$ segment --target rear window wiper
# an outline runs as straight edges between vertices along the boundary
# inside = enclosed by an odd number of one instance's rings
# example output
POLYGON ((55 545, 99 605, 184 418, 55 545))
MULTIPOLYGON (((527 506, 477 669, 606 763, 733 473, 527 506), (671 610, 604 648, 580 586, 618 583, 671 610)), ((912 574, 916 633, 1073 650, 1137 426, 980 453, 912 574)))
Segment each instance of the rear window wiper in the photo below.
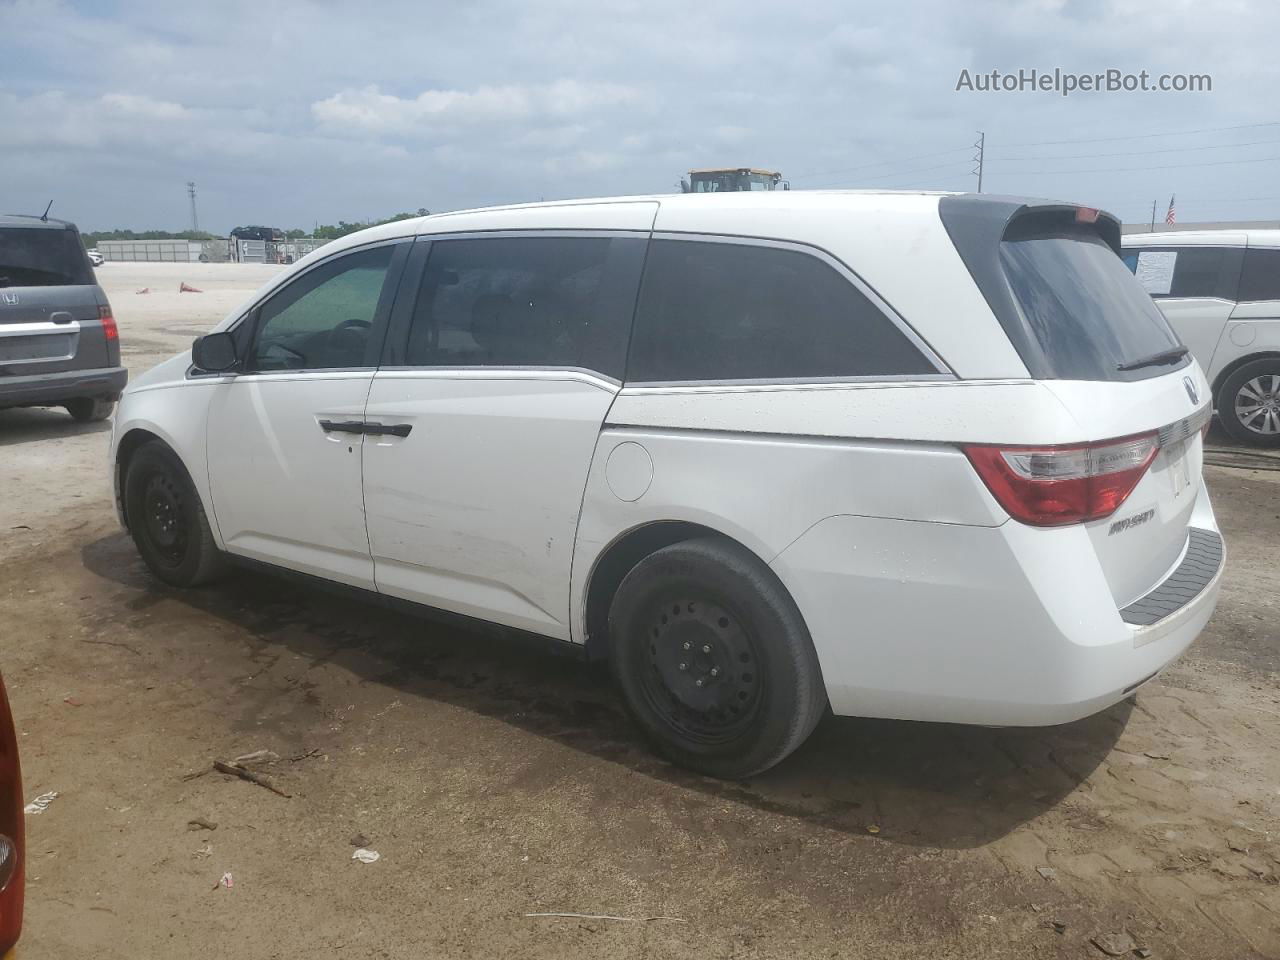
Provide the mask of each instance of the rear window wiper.
POLYGON ((1189 352, 1189 348, 1184 345, 1179 346, 1149 355, 1135 360, 1117 364, 1117 371, 1125 372, 1151 366, 1175 363, 1185 357, 1189 352))

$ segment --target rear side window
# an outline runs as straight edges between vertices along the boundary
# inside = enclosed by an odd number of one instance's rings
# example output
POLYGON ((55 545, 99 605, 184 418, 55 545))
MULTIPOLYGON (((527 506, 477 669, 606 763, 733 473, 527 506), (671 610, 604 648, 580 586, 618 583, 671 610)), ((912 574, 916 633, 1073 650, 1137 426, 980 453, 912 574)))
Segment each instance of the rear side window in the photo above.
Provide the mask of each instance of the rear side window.
POLYGON ((0 287, 82 285, 96 283, 78 232, 67 229, 32 228, 0 228, 0 287))
POLYGON ((1148 294, 1156 298, 1210 298, 1235 299, 1235 279, 1238 269, 1239 249, 1223 247, 1188 247, 1177 249, 1147 249, 1127 252, 1123 260, 1135 274, 1148 294))
POLYGON ((1026 228, 1015 221, 1000 244, 1000 262, 1023 322, 1023 330, 1010 330, 1011 317, 1000 317, 1032 374, 1038 378, 1100 381, 1137 379, 1162 375, 1188 360, 1124 371, 1121 367, 1175 348, 1180 344, 1154 303, 1110 246, 1095 231, 1083 226, 1036 230, 1033 217, 1026 228))
POLYGON ((625 358, 628 326, 633 311, 645 241, 639 238, 546 236, 433 240, 410 329, 405 363, 410 366, 522 366, 590 369, 620 379, 625 358))
POLYGON ((1250 248, 1245 251, 1239 290, 1238 300, 1242 302, 1280 300, 1280 249, 1250 248))
POLYGON ((628 382, 666 382, 801 379, 932 374, 939 371, 886 315, 835 269, 810 254, 775 247, 702 241, 655 240, 650 247, 628 362, 628 382))

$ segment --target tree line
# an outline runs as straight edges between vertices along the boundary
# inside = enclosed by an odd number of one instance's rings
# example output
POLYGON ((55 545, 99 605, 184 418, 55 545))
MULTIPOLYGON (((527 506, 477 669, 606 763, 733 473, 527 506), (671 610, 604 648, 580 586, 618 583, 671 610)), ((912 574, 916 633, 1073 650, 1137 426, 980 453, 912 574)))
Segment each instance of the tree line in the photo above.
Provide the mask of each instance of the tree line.
MULTIPOLYGON (((283 231, 285 237, 290 240, 308 237, 331 240, 369 227, 427 215, 431 212, 423 207, 414 212, 401 212, 382 220, 356 221, 350 222, 340 219, 337 224, 318 225, 311 233, 299 227, 283 231)), ((87 247, 93 247, 101 240, 204 240, 215 239, 215 235, 204 231, 175 231, 114 229, 116 230, 82 232, 82 237, 87 247)))

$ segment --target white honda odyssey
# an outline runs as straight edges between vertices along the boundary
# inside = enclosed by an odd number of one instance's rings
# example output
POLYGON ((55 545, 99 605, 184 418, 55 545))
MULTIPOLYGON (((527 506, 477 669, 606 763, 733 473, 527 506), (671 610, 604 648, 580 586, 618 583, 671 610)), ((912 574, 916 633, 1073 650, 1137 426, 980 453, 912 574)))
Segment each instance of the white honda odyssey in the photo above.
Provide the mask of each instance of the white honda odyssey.
POLYGON ((1280 230, 1239 230, 1176 231, 1125 236, 1123 257, 1207 375, 1221 426, 1235 439, 1263 446, 1280 446, 1280 230))
POLYGON ((478 210, 397 222, 342 238, 298 262, 184 353, 138 378, 124 394, 114 425, 112 459, 120 516, 154 575, 179 587, 207 582, 232 562, 319 578, 391 604, 476 617, 607 661, 638 724, 670 759, 716 776, 743 777, 771 767, 802 743, 829 705, 836 714, 994 725, 1052 725, 1089 715, 1138 690, 1191 643, 1215 609, 1224 549, 1201 477, 1202 437, 1212 402, 1204 375, 1119 256, 1119 223, 1091 208, 984 196, 794 191, 577 201, 478 210))

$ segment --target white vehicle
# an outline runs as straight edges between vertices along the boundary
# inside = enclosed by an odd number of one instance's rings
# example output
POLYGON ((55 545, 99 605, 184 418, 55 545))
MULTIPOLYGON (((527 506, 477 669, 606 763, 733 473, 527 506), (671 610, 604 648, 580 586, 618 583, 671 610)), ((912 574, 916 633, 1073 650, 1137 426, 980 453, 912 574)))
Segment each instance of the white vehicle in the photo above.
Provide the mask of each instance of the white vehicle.
POLYGON ((1160 307, 1175 332, 1190 349, 1209 379, 1218 416, 1223 428, 1236 439, 1268 446, 1280 446, 1280 230, 1213 230, 1130 235, 1124 238, 1125 260, 1160 307))
POLYGON ((96 249, 91 249, 86 252, 91 264, 95 267, 103 265, 105 261, 103 255, 96 249))
POLYGON ((838 714, 998 725, 1051 725, 1090 715, 1139 689, 1191 643, 1214 611, 1224 550, 1201 478, 1202 429, 1210 417, 1208 383, 1120 259, 1117 221, 1086 208, 960 195, 774 191, 539 204, 438 215, 372 228, 327 245, 282 274, 207 336, 129 385, 115 420, 111 455, 121 517, 154 574, 175 586, 206 582, 230 560, 308 575, 391 603, 476 617, 607 660, 638 723, 672 760, 715 775, 741 778, 777 763, 806 738, 828 705, 838 714))

